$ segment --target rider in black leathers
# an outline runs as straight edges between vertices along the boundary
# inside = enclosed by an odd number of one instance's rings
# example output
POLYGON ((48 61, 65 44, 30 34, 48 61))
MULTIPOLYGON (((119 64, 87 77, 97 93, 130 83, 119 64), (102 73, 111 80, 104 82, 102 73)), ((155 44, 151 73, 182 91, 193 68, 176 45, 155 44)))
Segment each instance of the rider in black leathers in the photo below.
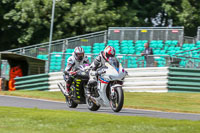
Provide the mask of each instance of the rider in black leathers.
POLYGON ((67 84, 66 85, 66 89, 67 93, 69 92, 71 84, 72 84, 73 78, 75 74, 76 76, 76 70, 75 72, 76 68, 77 68, 81 65, 87 64, 89 65, 90 63, 87 57, 87 56, 84 55, 84 51, 83 48, 79 47, 76 47, 74 50, 73 54, 71 54, 73 55, 69 57, 67 61, 67 67, 65 68, 64 75, 65 73, 64 80, 65 80, 67 84))

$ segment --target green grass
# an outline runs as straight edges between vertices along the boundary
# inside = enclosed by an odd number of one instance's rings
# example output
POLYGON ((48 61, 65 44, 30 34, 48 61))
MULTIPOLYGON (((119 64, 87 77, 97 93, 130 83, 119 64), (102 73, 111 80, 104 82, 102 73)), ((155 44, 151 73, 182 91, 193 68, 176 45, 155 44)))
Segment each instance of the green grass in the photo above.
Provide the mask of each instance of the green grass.
POLYGON ((29 109, 10 107, 0 107, 0 132, 3 133, 63 133, 121 133, 179 133, 200 133, 200 121, 178 120, 174 120, 155 118, 138 117, 130 116, 119 116, 108 114, 101 114, 71 111, 51 110, 43 110, 35 108, 36 109, 29 109))
POLYGON ((63 101, 65 101, 63 94, 61 92, 57 92, 41 91, 0 91, 0 95, 5 95, 18 96, 27 97, 34 98, 38 98, 50 100, 63 101))
POLYGON ((175 112, 181 112, 196 113, 200 113, 200 93, 125 93, 125 105, 126 107, 142 109, 158 110, 162 111, 175 112))
MULTIPOLYGON (((143 109, 156 110, 172 112, 181 112, 196 113, 200 113, 200 93, 125 93, 125 100, 124 107, 130 108, 143 109)), ((15 91, 11 92, 0 92, 0 94, 9 95, 21 96, 38 98, 54 100, 61 101, 65 101, 64 96, 60 93, 62 92, 56 92, 38 91, 15 91)))

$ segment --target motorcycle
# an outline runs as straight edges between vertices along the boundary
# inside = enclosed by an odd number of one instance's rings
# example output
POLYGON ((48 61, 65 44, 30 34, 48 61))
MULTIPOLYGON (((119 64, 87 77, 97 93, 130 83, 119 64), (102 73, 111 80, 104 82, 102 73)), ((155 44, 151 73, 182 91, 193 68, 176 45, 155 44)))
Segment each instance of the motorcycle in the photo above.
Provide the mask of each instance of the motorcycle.
POLYGON ((105 66, 98 70, 97 70, 96 74, 98 78, 97 86, 93 88, 92 92, 94 92, 94 90, 98 90, 94 93, 91 93, 91 96, 87 98, 86 97, 86 102, 90 110, 95 111, 96 109, 96 107, 94 106, 101 106, 108 107, 110 106, 114 112, 118 112, 122 109, 124 101, 124 95, 122 87, 124 79, 127 74, 127 73, 119 62, 115 57, 111 57, 113 58, 109 58, 109 61, 105 63, 105 66))
POLYGON ((87 84, 89 77, 89 71, 83 69, 78 71, 77 70, 77 75, 72 84, 71 87, 69 94, 66 94, 65 91, 64 87, 60 84, 58 84, 60 89, 66 97, 66 101, 69 107, 72 108, 76 108, 78 104, 87 104, 89 110, 93 111, 97 111, 101 106, 104 107, 111 107, 114 112, 118 112, 122 109, 124 102, 124 95, 122 87, 124 79, 127 74, 127 73, 117 59, 113 57, 109 59, 109 61, 105 63, 104 67, 102 67, 96 71, 94 72, 90 72, 91 76, 96 76, 98 80, 96 84, 92 86, 88 87, 90 88, 90 94, 87 94, 87 84), (78 84, 80 86, 75 86, 78 84))
POLYGON ((89 73, 87 69, 87 72, 84 68, 84 66, 81 66, 76 69, 76 75, 74 75, 74 78, 72 84, 71 84, 69 92, 67 94, 66 87, 66 81, 65 84, 59 83, 58 82, 58 86, 63 94, 64 94, 66 101, 68 107, 71 108, 75 108, 79 105, 77 104, 86 104, 86 98, 85 100, 86 94, 85 95, 86 90, 86 86, 89 79, 89 73))

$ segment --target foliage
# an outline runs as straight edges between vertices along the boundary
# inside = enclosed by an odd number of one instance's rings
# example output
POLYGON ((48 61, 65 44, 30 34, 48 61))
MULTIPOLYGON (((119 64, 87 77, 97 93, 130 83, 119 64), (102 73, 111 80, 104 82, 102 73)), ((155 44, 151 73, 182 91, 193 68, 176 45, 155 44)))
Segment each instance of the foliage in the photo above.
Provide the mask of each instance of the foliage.
MULTIPOLYGON (((200 11, 200 1, 194 0, 127 0, 123 1, 115 0, 56 0, 56 4, 54 24, 53 40, 102 30, 106 30, 108 27, 117 26, 121 27, 154 26, 185 26, 186 35, 193 36, 196 34, 196 30, 199 25, 200 17, 199 15, 200 11)), ((0 50, 3 50, 11 48, 24 46, 32 44, 44 42, 48 41, 49 37, 50 26, 52 9, 52 0, 2 0, 0 3, 0 50)))
MULTIPOLYGON (((85 3, 78 1, 72 4, 67 0, 62 0, 57 2, 56 3, 55 15, 54 22, 54 39, 64 38, 67 37, 86 33, 95 31, 104 30, 109 26, 114 25, 113 21, 118 20, 120 16, 115 13, 115 11, 109 10, 107 9, 108 5, 107 5, 106 1, 101 1, 95 0, 97 1, 87 0, 85 3)), ((28 45, 31 43, 43 42, 48 40, 49 35, 49 31, 51 16, 52 1, 46 0, 26 0, 22 1, 17 1, 14 8, 4 15, 4 19, 10 21, 15 24, 17 31, 21 33, 16 39, 18 40, 18 44, 28 45)))

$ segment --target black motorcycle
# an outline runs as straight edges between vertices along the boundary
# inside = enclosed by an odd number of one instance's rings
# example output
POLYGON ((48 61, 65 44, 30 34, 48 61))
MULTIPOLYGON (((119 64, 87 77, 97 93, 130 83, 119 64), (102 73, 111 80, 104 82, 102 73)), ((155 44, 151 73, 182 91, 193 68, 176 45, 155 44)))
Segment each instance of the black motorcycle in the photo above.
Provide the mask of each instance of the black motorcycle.
MULTIPOLYGON (((66 102, 69 108, 75 108, 79 105, 77 104, 86 104, 88 100, 87 94, 86 93, 87 87, 87 83, 89 79, 89 72, 85 70, 83 66, 80 66, 80 67, 76 69, 76 74, 74 76, 73 81, 70 87, 70 90, 67 94, 66 90, 66 86, 61 83, 58 83, 58 87, 59 87, 61 91, 64 95, 66 99, 66 102)), ((98 106, 92 101, 90 101, 93 106, 92 107, 90 110, 94 111, 98 110, 100 106, 98 106)), ((99 92, 96 92, 95 88, 93 88, 91 90, 93 96, 99 92)))

